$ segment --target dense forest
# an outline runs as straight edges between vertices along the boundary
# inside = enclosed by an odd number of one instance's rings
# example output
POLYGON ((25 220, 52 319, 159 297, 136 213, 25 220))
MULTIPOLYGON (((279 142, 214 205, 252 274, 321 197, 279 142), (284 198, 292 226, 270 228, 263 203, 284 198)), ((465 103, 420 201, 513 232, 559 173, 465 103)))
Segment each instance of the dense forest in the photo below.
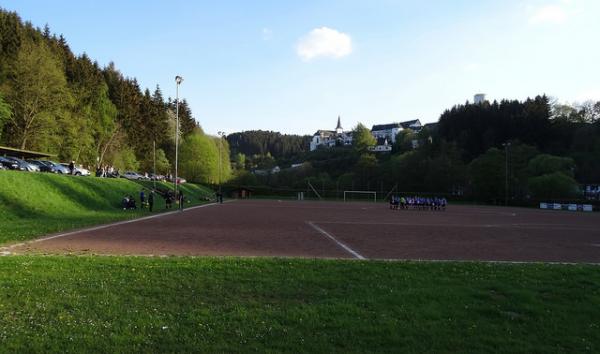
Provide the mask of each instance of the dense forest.
POLYGON ((311 136, 287 135, 277 132, 257 130, 259 131, 247 131, 231 134, 227 136, 227 140, 230 146, 233 159, 239 166, 247 169, 258 168, 268 168, 276 165, 287 166, 287 167, 296 161, 301 161, 308 152, 311 136))
MULTIPOLYGON (((175 100, 164 97, 158 85, 152 91, 141 88, 135 78, 128 77, 119 72, 113 62, 103 68, 85 54, 75 55, 62 35, 55 36, 47 25, 43 29, 35 28, 30 22, 23 22, 17 14, 0 9, 0 145, 55 154, 59 161, 73 160, 88 167, 111 166, 121 170, 137 170, 143 172, 152 172, 154 149, 156 145, 157 173, 172 173, 175 153, 175 100)), ((205 135, 192 114, 187 101, 183 99, 179 103, 180 134, 182 138, 181 149, 181 175, 193 181, 213 183, 230 177, 229 151, 227 142, 218 138, 205 135)))
MULTIPOLYGON (((339 197, 342 190, 367 190, 379 192, 383 197, 390 192, 435 194, 485 202, 522 204, 542 199, 573 200, 583 197, 579 184, 600 184, 600 102, 588 102, 574 106, 552 102, 544 95, 523 101, 511 100, 458 105, 442 113, 438 123, 416 132, 405 130, 399 133, 391 153, 372 153, 367 148, 375 143, 367 128, 360 124, 355 128, 353 146, 318 149, 312 152, 301 151, 291 163, 304 163, 293 168, 283 163, 281 171, 265 174, 239 172, 232 183, 264 188, 266 192, 289 194, 296 190, 309 190, 308 183, 322 195, 339 197)), ((251 151, 264 153, 254 156, 254 160, 270 164, 250 168, 275 166, 282 162, 289 162, 289 158, 278 160, 270 149, 251 151)), ((264 148, 267 141, 254 143, 264 148)))

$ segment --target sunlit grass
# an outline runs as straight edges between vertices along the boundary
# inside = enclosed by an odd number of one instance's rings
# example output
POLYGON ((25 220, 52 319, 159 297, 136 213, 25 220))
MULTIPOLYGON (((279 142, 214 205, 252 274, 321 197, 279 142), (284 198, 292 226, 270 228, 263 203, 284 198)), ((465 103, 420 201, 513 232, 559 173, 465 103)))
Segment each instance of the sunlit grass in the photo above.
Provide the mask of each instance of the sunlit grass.
POLYGON ((9 256, 0 258, 0 352, 291 352, 359 352, 504 353, 599 352, 600 346, 600 268, 593 266, 450 263, 373 262, 318 260, 177 258, 9 256))
MULTIPOLYGON (((146 210, 122 211, 121 200, 126 195, 133 195, 139 201, 139 193, 142 188, 141 184, 123 179, 105 179, 90 177, 82 177, 8 171, 0 171, 0 244, 15 241, 27 240, 44 234, 113 221, 137 217, 148 214, 146 210)), ((190 205, 202 202, 205 196, 212 195, 211 191, 201 186, 184 183, 181 187, 190 205)), ((164 209, 164 199, 158 196, 155 200, 155 210, 160 211, 164 209)), ((164 189, 172 187, 168 184, 160 183, 157 186, 164 189)))

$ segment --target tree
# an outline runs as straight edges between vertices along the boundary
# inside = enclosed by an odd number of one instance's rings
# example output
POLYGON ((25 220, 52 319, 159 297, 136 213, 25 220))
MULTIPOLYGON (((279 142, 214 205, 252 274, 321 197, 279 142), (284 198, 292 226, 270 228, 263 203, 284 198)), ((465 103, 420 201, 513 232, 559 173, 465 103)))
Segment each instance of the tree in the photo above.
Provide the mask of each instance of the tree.
POLYGON ((1 143, 2 133, 5 124, 12 119, 12 109, 10 105, 4 101, 3 97, 2 96, 0 92, 0 141, 1 143))
POLYGON ((398 133, 396 137, 396 141, 393 147, 393 151, 402 153, 410 151, 413 149, 413 140, 417 139, 417 136, 413 130, 409 129, 404 129, 398 133))
POLYGON ((245 168, 246 162, 246 155, 242 153, 236 153, 233 160, 235 164, 235 169, 237 170, 241 170, 245 168))
POLYGON ((122 173, 125 171, 138 171, 139 167, 139 163, 136 158, 135 154, 132 148, 128 147, 123 147, 122 149, 116 152, 114 157, 112 158, 113 162, 113 166, 122 173))
POLYGON ((505 153, 499 149, 493 148, 482 155, 475 159, 470 163, 468 171, 470 182, 470 188, 472 196, 481 201, 490 201, 502 198, 505 194, 505 153))
POLYGON ((596 102, 589 100, 579 105, 580 114, 583 118, 583 121, 589 123, 594 123, 600 119, 600 101, 596 102))
POLYGON ((352 143, 356 151, 361 152, 367 152, 369 147, 376 145, 377 142, 374 136, 372 135, 370 130, 361 123, 360 123, 353 129, 353 139, 352 143))
POLYGON ((567 176, 573 177, 574 173, 575 163, 573 159, 571 158, 562 157, 545 154, 541 154, 532 159, 529 163, 529 168, 531 176, 539 176, 547 174, 551 174, 557 172, 562 173, 567 176))
POLYGON ((200 131, 196 130, 184 138, 180 148, 180 152, 179 156, 180 162, 180 175, 191 181, 201 183, 209 183, 216 184, 218 181, 218 161, 219 151, 214 139, 204 134, 200 131))
POLYGON ((311 136, 287 135, 276 132, 256 130, 229 134, 227 138, 233 154, 242 153, 247 156, 271 154, 276 159, 280 160, 293 158, 308 152, 309 144, 311 136))
POLYGON ((68 108, 72 103, 72 98, 66 84, 65 75, 61 72, 59 63, 44 43, 24 42, 20 49, 11 84, 9 99, 14 111, 13 119, 10 124, 11 139, 13 144, 23 149, 31 148, 32 149, 49 150, 53 140, 59 139, 58 132, 58 119, 66 117, 68 108))
POLYGON ((555 173, 545 174, 541 176, 533 177, 529 180, 529 188, 533 197, 538 200, 548 199, 549 200, 555 200, 575 198, 579 194, 577 182, 571 177, 559 172, 553 172, 555 173))
POLYGON ((161 149, 157 149, 156 152, 156 173, 161 174, 166 174, 170 171, 171 167, 171 166, 166 156, 165 152, 161 149))
POLYGON ((371 181, 371 177, 374 174, 378 164, 377 158, 373 154, 365 153, 360 156, 355 166, 356 173, 361 177, 361 181, 363 186, 369 187, 371 181))
POLYGON ((390 161, 390 172, 392 176, 392 180, 393 184, 397 184, 400 191, 407 192, 419 192, 425 190, 425 182, 423 178, 427 173, 427 161, 424 155, 419 150, 413 150, 402 154, 393 156, 390 161))
POLYGON ((92 105, 94 112, 92 117, 93 127, 93 133, 95 151, 97 159, 98 166, 103 165, 105 155, 109 149, 115 146, 117 137, 120 130, 120 126, 117 121, 117 109, 108 97, 108 88, 106 84, 102 84, 92 105))

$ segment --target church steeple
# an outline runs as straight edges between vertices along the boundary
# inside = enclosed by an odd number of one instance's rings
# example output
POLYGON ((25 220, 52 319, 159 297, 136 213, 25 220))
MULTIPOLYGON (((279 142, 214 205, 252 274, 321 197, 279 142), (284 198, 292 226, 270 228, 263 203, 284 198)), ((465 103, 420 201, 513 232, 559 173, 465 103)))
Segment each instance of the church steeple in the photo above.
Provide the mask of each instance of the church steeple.
POLYGON ((336 129, 336 133, 339 134, 341 134, 343 131, 343 129, 341 125, 341 119, 339 115, 338 118, 336 129))

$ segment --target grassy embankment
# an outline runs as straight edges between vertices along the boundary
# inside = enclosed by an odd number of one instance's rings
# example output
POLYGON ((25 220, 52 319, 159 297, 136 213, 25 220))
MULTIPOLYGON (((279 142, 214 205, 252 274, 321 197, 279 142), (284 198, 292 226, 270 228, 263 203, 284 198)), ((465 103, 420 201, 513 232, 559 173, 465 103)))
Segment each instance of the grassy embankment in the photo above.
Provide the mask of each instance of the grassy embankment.
MULTIPOLYGON (((126 179, 104 179, 92 177, 81 177, 7 171, 0 171, 0 245, 10 242, 26 240, 45 234, 97 224, 137 217, 150 214, 145 210, 125 211, 121 210, 121 200, 126 195, 133 195, 139 201, 140 184, 126 179)), ((201 186, 184 183, 181 187, 189 201, 189 205, 202 203, 201 196, 212 196, 212 191, 201 186)), ((164 208, 164 199, 158 196, 155 200, 155 209, 161 212, 164 208)), ((157 185, 165 189, 173 186, 163 183, 157 185)))
POLYGON ((293 352, 366 352, 505 353, 600 352, 600 267, 586 265, 576 266, 529 264, 433 263, 315 260, 110 257, 67 257, 11 256, 0 259, 0 352, 293 352))

